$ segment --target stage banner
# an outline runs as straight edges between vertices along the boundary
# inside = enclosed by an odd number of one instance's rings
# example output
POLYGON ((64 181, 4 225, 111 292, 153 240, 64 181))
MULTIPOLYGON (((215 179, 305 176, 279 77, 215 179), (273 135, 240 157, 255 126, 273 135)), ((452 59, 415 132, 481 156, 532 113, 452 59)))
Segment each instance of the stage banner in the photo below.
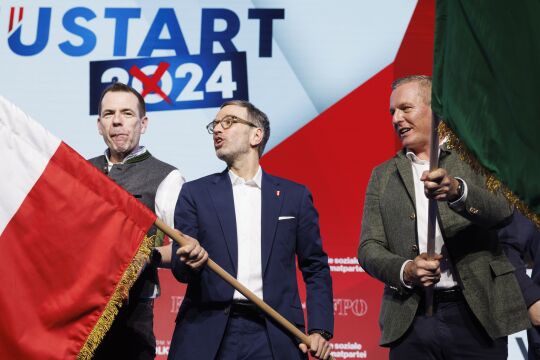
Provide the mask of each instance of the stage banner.
MULTIPOLYGON (((432 74, 435 0, 390 0, 368 1, 344 0, 238 0, 225 2, 216 0, 150 1, 106 0, 46 2, 4 0, 0 6, 0 91, 87 158, 102 154, 106 147, 97 131, 96 115, 100 92, 113 81, 125 82, 142 92, 148 105, 149 126, 141 141, 156 157, 177 167, 188 181, 223 170, 225 165, 215 156, 211 137, 204 128, 215 116, 221 103, 233 99, 247 99, 268 114, 271 124, 271 136, 261 164, 270 173, 306 184, 312 192, 319 214, 324 246, 328 254, 334 286, 335 337, 332 341, 335 359, 387 359, 387 350, 378 346, 379 336, 378 318, 383 285, 365 274, 356 260, 365 190, 372 168, 395 154, 399 144, 394 134, 388 109, 391 81, 400 76, 416 73, 432 74)), ((166 358, 178 309, 186 289, 172 277, 169 270, 161 269, 162 294, 155 305, 158 360, 166 358)), ((517 358, 521 358, 521 349, 515 345, 517 358)))

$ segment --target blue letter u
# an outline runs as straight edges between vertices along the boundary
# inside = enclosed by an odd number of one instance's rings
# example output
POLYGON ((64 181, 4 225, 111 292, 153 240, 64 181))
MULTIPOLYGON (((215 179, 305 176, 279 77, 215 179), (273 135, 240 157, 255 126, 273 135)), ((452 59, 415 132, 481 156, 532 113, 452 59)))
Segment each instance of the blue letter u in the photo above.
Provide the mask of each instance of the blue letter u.
POLYGON ((46 46, 48 42, 51 18, 51 8, 40 8, 39 11, 37 31, 35 42, 27 45, 21 42, 21 34, 23 25, 21 24, 8 39, 8 43, 11 50, 15 53, 22 56, 31 56, 40 53, 46 46))

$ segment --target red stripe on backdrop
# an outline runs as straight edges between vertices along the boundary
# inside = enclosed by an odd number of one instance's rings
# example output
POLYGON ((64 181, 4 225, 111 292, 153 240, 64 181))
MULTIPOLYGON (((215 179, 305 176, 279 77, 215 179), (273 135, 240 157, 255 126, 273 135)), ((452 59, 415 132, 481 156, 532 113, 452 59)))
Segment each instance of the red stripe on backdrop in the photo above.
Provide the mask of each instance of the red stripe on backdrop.
POLYGON ((416 7, 397 55, 394 63, 395 69, 394 74, 395 78, 413 74, 418 74, 431 75, 433 64, 434 31, 435 27, 435 0, 420 0, 416 7))
POLYGON ((5 359, 60 359, 75 358, 103 310, 116 285, 135 254, 146 231, 155 220, 155 216, 145 207, 97 170, 70 148, 62 143, 38 180, 0 237, 0 290, 0 307, 2 314, 0 325, 0 352, 5 359))
MULTIPOLYGON (((356 259, 365 189, 373 167, 395 154, 393 129, 388 111, 388 101, 394 68, 389 66, 320 115, 263 157, 262 166, 268 172, 306 184, 313 194, 315 205, 319 211, 321 231, 325 248, 331 259, 356 259)), ((345 273, 333 271, 336 334, 333 343, 358 343, 370 359, 386 358, 386 350, 378 347, 379 333, 377 322, 383 285, 364 273, 353 272, 345 273)))
POLYGON ((265 155, 262 159, 262 165, 267 172, 288 178, 308 185, 315 196, 316 207, 328 208, 328 213, 321 214, 320 225, 326 236, 331 237, 332 241, 345 242, 352 237, 358 240, 360 225, 359 221, 351 222, 351 215, 356 214, 356 220, 360 220, 365 187, 371 173, 371 169, 395 153, 393 145, 394 134, 388 109, 388 99, 391 91, 390 86, 393 79, 393 67, 386 68, 300 129, 265 155))

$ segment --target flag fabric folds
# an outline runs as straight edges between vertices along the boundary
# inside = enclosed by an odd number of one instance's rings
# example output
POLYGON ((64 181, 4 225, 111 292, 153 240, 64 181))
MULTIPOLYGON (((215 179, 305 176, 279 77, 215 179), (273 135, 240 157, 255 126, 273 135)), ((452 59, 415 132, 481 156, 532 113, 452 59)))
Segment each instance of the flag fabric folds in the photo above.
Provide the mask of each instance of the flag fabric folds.
POLYGON ((155 220, 155 215, 128 193, 102 174, 62 141, 56 138, 8 101, 0 96, 0 152, 3 156, 3 170, 0 174, 0 315, 0 355, 6 359, 62 359, 89 358, 110 325, 119 305, 136 278, 152 245, 145 233, 155 220))
POLYGON ((540 3, 536 0, 525 0, 511 3, 503 0, 437 0, 433 79, 432 108, 459 139, 457 146, 465 157, 474 165, 490 174, 488 187, 496 188, 500 185, 506 196, 540 226, 540 101, 538 95, 540 80, 540 22, 537 18, 540 13, 540 3))

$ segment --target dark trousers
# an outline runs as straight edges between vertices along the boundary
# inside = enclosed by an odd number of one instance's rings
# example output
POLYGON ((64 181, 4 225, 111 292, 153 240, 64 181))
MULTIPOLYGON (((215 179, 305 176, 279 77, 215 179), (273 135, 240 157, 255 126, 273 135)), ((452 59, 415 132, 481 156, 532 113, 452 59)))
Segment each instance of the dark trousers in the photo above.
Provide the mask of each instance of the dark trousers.
POLYGON ((220 346, 216 360, 273 360, 273 357, 267 332, 264 318, 259 312, 252 307, 244 309, 243 308, 235 309, 233 304, 230 314, 225 333, 220 346))
POLYGON ((527 331, 528 343, 528 360, 540 360, 540 327, 534 326, 533 327, 528 329, 527 331))
POLYGON ((137 301, 132 301, 121 308, 110 329, 100 344, 95 353, 94 360, 109 360, 113 359, 118 360, 153 360, 155 357, 155 339, 153 331, 153 300, 139 300, 137 301))
POLYGON ((472 313, 464 299, 454 301, 436 303, 433 316, 429 317, 423 314, 423 304, 419 304, 421 308, 417 314, 411 326, 403 337, 395 343, 390 346, 390 360, 410 359, 420 360, 427 359, 450 359, 463 360, 467 359, 506 360, 508 354, 507 337, 492 340, 472 313))

